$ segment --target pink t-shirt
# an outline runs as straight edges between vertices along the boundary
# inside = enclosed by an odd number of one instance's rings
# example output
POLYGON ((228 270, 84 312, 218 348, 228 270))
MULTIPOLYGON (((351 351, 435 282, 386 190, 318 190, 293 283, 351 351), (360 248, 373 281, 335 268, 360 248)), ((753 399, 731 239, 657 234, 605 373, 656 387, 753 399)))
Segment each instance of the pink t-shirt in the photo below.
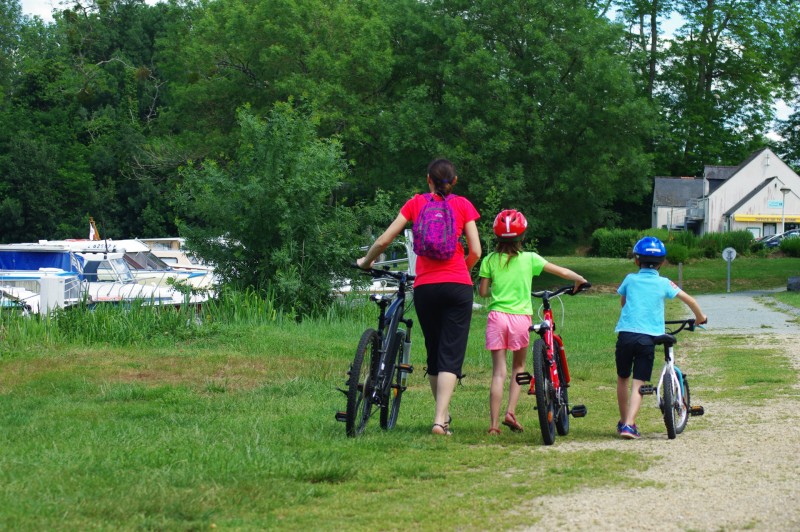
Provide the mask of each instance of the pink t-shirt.
MULTIPOLYGON (((444 283, 473 284, 470 274, 466 266, 464 250, 460 242, 458 242, 454 256, 447 260, 439 260, 418 256, 416 263, 416 277, 414 286, 419 286, 427 284, 444 283)), ((456 228, 458 238, 462 235, 465 224, 471 221, 477 220, 480 216, 478 212, 469 200, 461 196, 456 196, 449 201, 456 217, 456 228)), ((417 194, 405 203, 400 212, 405 218, 413 223, 417 218, 421 210, 428 200, 424 195, 417 194)), ((434 195, 435 201, 443 201, 438 195, 434 195)))

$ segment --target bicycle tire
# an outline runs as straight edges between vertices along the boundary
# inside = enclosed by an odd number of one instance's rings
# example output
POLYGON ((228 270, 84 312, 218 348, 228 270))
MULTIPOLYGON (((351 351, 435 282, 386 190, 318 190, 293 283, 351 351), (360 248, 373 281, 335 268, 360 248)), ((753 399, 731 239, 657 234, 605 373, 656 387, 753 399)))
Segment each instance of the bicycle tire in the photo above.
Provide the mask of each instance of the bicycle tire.
POLYGON ((392 366, 387 368, 387 374, 392 376, 384 393, 384 401, 381 407, 380 414, 380 427, 386 430, 390 430, 394 428, 399 414, 402 396, 404 390, 401 384, 401 373, 398 368, 402 362, 405 337, 406 337, 406 331, 402 329, 398 329, 393 340, 389 345, 387 359, 392 366))
MULTIPOLYGON (((565 373, 562 360, 559 353, 555 353, 555 358, 560 386, 561 402, 556 413, 555 422, 558 435, 563 436, 569 434, 570 424, 568 398, 568 390, 565 373)), ((555 346, 560 345, 556 342, 555 346)))
POLYGON ((552 383, 550 379, 547 361, 547 347, 542 339, 536 339, 533 344, 532 351, 537 409, 542 437, 545 445, 553 445, 556 433, 555 426, 555 416, 552 389, 552 383))
POLYGON ((680 414, 677 420, 675 428, 677 434, 681 434, 684 430, 688 423, 689 414, 691 406, 689 384, 685 374, 681 374, 683 382, 683 389, 682 402, 680 414))
POLYGON ((377 332, 370 328, 363 333, 356 350, 348 381, 348 387, 346 417, 346 432, 348 437, 355 437, 362 434, 372 413, 371 391, 374 385, 373 380, 376 373, 375 368, 379 353, 378 338, 377 332))
POLYGON ((675 397, 674 388, 675 380, 674 373, 668 369, 664 374, 662 380, 662 405, 663 417, 667 431, 668 439, 676 439, 675 406, 675 397))

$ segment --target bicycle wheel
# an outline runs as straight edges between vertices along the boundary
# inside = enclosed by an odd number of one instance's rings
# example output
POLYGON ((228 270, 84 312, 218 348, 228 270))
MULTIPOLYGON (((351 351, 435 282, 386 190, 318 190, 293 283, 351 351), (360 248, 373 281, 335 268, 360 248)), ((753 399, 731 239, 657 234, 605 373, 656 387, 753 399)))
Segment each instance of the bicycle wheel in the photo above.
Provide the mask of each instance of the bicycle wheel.
POLYGON ((388 349, 387 362, 392 366, 386 368, 386 373, 389 378, 389 385, 385 391, 384 400, 380 412, 380 425, 382 429, 391 430, 395 425, 398 417, 403 391, 401 384, 401 372, 397 368, 402 362, 404 345, 406 334, 406 330, 398 329, 388 349))
POLYGON ((683 384, 683 388, 682 401, 680 405, 680 412, 677 416, 675 429, 677 434, 681 434, 684 430, 688 422, 689 414, 691 406, 690 397, 690 392, 688 382, 686 375, 681 373, 681 376, 683 384))
POLYGON ((535 391, 540 428, 545 445, 550 445, 554 443, 555 439, 555 417, 552 384, 549 374, 549 369, 547 361, 547 349, 543 339, 538 339, 534 342, 532 350, 534 373, 535 391))
POLYGON ((662 405, 663 417, 669 439, 675 439, 676 435, 675 400, 677 397, 674 390, 675 380, 673 371, 668 369, 664 374, 662 380, 662 405))
POLYGON ((557 352, 555 357, 560 386, 561 403, 557 403, 557 409, 555 421, 557 433, 562 436, 569 434, 570 423, 568 401, 568 391, 562 359, 557 352))
POLYGON ((346 436, 353 437, 360 435, 364 430, 372 412, 371 392, 374 386, 373 380, 376 373, 375 368, 379 356, 378 335, 374 329, 367 329, 363 334, 358 345, 354 359, 350 369, 348 384, 346 419, 346 436))

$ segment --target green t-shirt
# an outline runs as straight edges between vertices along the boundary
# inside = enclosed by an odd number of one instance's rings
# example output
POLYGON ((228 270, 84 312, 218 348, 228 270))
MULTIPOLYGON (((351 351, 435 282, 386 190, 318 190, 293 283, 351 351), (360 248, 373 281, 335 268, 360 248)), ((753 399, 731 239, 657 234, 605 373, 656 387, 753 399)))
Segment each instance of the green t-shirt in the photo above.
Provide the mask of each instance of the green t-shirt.
POLYGON ((540 275, 547 261, 536 253, 530 252, 521 252, 508 263, 508 255, 495 252, 492 252, 481 262, 479 277, 491 279, 491 301, 488 309, 513 314, 524 314, 531 315, 533 311, 531 299, 532 281, 533 277, 540 275))

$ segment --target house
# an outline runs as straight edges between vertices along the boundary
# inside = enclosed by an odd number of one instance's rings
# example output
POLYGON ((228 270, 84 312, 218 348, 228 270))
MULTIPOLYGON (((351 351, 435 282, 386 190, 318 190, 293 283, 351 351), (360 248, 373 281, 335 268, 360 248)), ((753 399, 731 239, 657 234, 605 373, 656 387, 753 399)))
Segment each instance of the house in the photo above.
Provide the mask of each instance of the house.
POLYGON ((652 216, 652 227, 678 228, 688 230, 700 235, 707 233, 749 229, 755 237, 765 236, 800 226, 800 177, 767 147, 756 152, 738 166, 705 166, 702 177, 655 177, 652 216))

